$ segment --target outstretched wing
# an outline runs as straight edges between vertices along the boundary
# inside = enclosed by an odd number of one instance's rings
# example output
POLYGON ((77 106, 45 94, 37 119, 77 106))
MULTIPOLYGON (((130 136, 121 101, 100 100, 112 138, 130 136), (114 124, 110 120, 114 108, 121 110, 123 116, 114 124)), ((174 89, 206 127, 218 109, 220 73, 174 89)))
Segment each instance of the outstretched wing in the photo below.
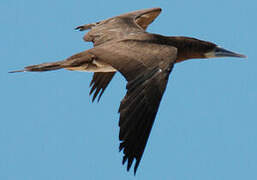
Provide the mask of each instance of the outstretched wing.
MULTIPOLYGON (((84 36, 84 40, 93 42, 95 46, 105 43, 111 40, 116 40, 127 36, 127 34, 134 32, 145 31, 149 24, 151 24, 158 15, 160 14, 161 10, 160 8, 152 8, 150 9, 140 10, 124 14, 101 21, 100 22, 83 25, 76 28, 82 31, 90 29, 90 31, 84 36)), ((93 98, 93 102, 98 95, 98 101, 100 100, 101 96, 113 77, 115 73, 111 72, 105 72, 101 73, 94 73, 90 86, 92 86, 91 89, 90 94, 94 93, 93 98), (101 93, 99 93, 101 89, 101 93)))
POLYGON ((85 35, 83 39, 86 41, 90 41, 94 43, 94 46, 107 42, 107 41, 120 39, 125 37, 129 34, 131 33, 145 31, 149 24, 151 24, 160 13, 161 12, 161 8, 150 8, 152 9, 148 9, 140 10, 124 14, 101 21, 94 23, 79 26, 75 29, 82 31, 90 29, 90 31, 85 35))
POLYGON ((119 122, 120 130, 119 138, 121 142, 120 145, 120 151, 123 151, 124 155, 123 160, 123 164, 127 161, 127 170, 129 170, 134 160, 136 160, 134 171, 135 174, 142 157, 151 129, 162 97, 165 90, 169 75, 171 71, 177 55, 177 49, 171 46, 164 45, 146 42, 144 41, 129 41, 118 42, 110 44, 105 44, 102 46, 91 49, 90 53, 94 54, 98 60, 102 60, 112 65, 116 69, 121 72, 128 82, 126 88, 127 88, 127 92, 121 103, 119 108, 120 118, 119 122))
POLYGON ((154 68, 136 78, 135 80, 128 82, 127 87, 127 93, 122 101, 119 109, 120 117, 119 125, 120 127, 119 139, 122 141, 119 148, 121 152, 122 149, 124 154, 123 159, 123 165, 127 160, 127 170, 129 170, 135 158, 136 162, 134 168, 134 173, 136 173, 138 167, 140 162, 151 130, 158 110, 161 99, 165 90, 170 70, 173 66, 170 66, 162 72, 159 68, 154 68))

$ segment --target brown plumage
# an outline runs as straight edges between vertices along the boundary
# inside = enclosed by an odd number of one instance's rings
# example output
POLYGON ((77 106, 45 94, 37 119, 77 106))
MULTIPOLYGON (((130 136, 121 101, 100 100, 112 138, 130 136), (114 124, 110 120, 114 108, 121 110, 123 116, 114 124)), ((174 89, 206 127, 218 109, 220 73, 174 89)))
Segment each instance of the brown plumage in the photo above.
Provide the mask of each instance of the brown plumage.
MULTIPOLYGON (((82 38, 86 41, 93 42, 95 46, 108 42, 108 41, 120 39, 127 36, 127 34, 131 33, 142 32, 142 30, 146 30, 149 24, 151 24, 158 15, 160 14, 161 10, 160 8, 152 8, 154 9, 149 9, 136 11, 129 13, 124 14, 95 23, 87 24, 79 26, 74 29, 82 31, 92 29, 82 38), (142 29, 139 28, 139 25, 142 29), (136 21, 136 23, 133 22, 136 21)), ((100 72, 102 73, 95 72, 92 80, 90 84, 92 87, 90 93, 91 95, 94 91, 93 100, 92 98, 93 102, 101 90, 101 92, 98 98, 98 102, 100 100, 101 96, 111 80, 116 73, 110 72, 100 72)))
POLYGON ((170 72, 176 63, 189 59, 200 58, 223 57, 246 57, 243 55, 237 54, 219 47, 216 44, 209 42, 187 37, 169 37, 156 34, 152 34, 145 31, 147 27, 161 12, 161 8, 153 8, 151 9, 141 10, 125 14, 95 23, 83 25, 76 28, 82 31, 91 29, 84 37, 84 41, 90 41, 94 43, 94 48, 82 52, 74 55, 62 61, 47 63, 25 67, 25 69, 20 71, 13 71, 13 72, 36 71, 44 71, 55 70, 63 68, 70 70, 78 70, 94 72, 93 78, 90 84, 91 88, 90 94, 94 93, 93 102, 97 96, 99 101, 104 91, 113 77, 117 70, 127 79, 127 93, 121 102, 119 110, 120 116, 119 124, 120 128, 119 138, 121 142, 119 150, 124 152, 123 163, 127 162, 127 170, 129 170, 134 160, 136 160, 134 168, 134 174, 136 172, 142 157, 161 100, 167 84, 170 72))
POLYGON ((90 86, 91 86, 90 95, 94 92, 92 100, 93 102, 98 95, 98 101, 99 101, 103 93, 110 82, 115 74, 115 72, 95 72, 91 81, 90 86))

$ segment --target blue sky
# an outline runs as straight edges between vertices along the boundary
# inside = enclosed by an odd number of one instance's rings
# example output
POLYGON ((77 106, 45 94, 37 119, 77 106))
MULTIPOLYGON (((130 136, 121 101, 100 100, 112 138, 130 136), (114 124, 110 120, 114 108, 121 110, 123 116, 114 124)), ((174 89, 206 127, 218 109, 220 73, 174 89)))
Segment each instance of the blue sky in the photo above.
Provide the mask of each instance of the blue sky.
POLYGON ((186 1, 177 0, 169 1, 139 0, 121 1, 88 1, 84 0, 60 1, 2 0, 0 3, 1 43, 0 79, 1 83, 0 106, 1 111, 0 130, 0 180, 36 180, 105 179, 124 179, 226 180, 257 179, 257 80, 257 61, 256 46, 257 38, 256 11, 257 3, 251 0, 240 1, 224 0, 208 1, 204 0, 186 1), (88 73, 60 71, 41 73, 30 73, 8 74, 8 71, 20 69, 28 65, 63 59, 73 54, 92 47, 92 44, 83 42, 82 38, 85 32, 74 32, 74 27, 104 19, 127 12, 152 7, 163 7, 162 13, 149 28, 147 31, 171 36, 178 35, 189 36, 213 42, 227 49, 248 55, 247 59, 226 58, 188 61, 176 65, 172 73, 136 177, 131 172, 127 174, 125 166, 121 166, 122 154, 118 152, 118 106, 125 93, 125 79, 120 75, 116 76, 104 94, 100 103, 92 103, 89 95, 89 84, 92 75, 88 73))

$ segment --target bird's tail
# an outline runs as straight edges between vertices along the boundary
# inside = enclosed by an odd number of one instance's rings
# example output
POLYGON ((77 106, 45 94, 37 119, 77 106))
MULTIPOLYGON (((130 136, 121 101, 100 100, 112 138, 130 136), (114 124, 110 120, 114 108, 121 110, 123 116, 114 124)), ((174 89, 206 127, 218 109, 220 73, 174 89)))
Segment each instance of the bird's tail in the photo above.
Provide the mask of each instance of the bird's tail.
POLYGON ((83 51, 83 52, 76 54, 64 60, 54 62, 38 64, 39 65, 34 65, 28 66, 26 67, 22 70, 11 71, 10 73, 23 72, 39 72, 56 70, 64 68, 68 69, 70 68, 79 67, 88 63, 92 62, 92 59, 95 57, 91 54, 87 52, 89 51, 83 51))
POLYGON ((28 66, 26 67, 22 70, 18 70, 9 72, 9 73, 24 72, 39 72, 46 71, 57 70, 65 67, 63 66, 64 62, 65 61, 56 61, 58 62, 47 63, 43 63, 41 64, 28 66))

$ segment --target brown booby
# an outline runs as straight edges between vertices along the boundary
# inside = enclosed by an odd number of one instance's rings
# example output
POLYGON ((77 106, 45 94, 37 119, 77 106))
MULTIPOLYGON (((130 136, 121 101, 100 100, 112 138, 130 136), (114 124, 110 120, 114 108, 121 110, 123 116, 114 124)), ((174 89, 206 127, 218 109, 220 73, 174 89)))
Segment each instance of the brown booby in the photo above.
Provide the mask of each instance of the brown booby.
POLYGON ((126 88, 127 92, 120 105, 119 109, 120 117, 119 122, 120 130, 119 134, 120 144, 119 148, 124 154, 122 163, 127 162, 127 170, 129 170, 135 159, 134 174, 136 172, 142 157, 150 132, 154 122, 157 111, 168 81, 169 75, 173 68, 175 63, 190 59, 201 58, 230 57, 236 57, 243 58, 247 56, 229 51, 220 47, 215 44, 210 42, 188 37, 175 37, 159 35, 146 32, 146 29, 161 12, 161 8, 152 8, 150 9, 140 10, 118 16, 94 23, 81 26, 75 28, 81 31, 86 30, 90 30, 84 37, 84 41, 90 41, 94 43, 94 48, 81 52, 61 61, 28 66, 21 70, 11 72, 40 72, 60 69, 62 68, 72 70, 94 72, 93 78, 90 84, 92 86, 90 94, 94 92, 93 102, 98 95, 98 101, 117 70, 124 76, 127 81, 126 88))

